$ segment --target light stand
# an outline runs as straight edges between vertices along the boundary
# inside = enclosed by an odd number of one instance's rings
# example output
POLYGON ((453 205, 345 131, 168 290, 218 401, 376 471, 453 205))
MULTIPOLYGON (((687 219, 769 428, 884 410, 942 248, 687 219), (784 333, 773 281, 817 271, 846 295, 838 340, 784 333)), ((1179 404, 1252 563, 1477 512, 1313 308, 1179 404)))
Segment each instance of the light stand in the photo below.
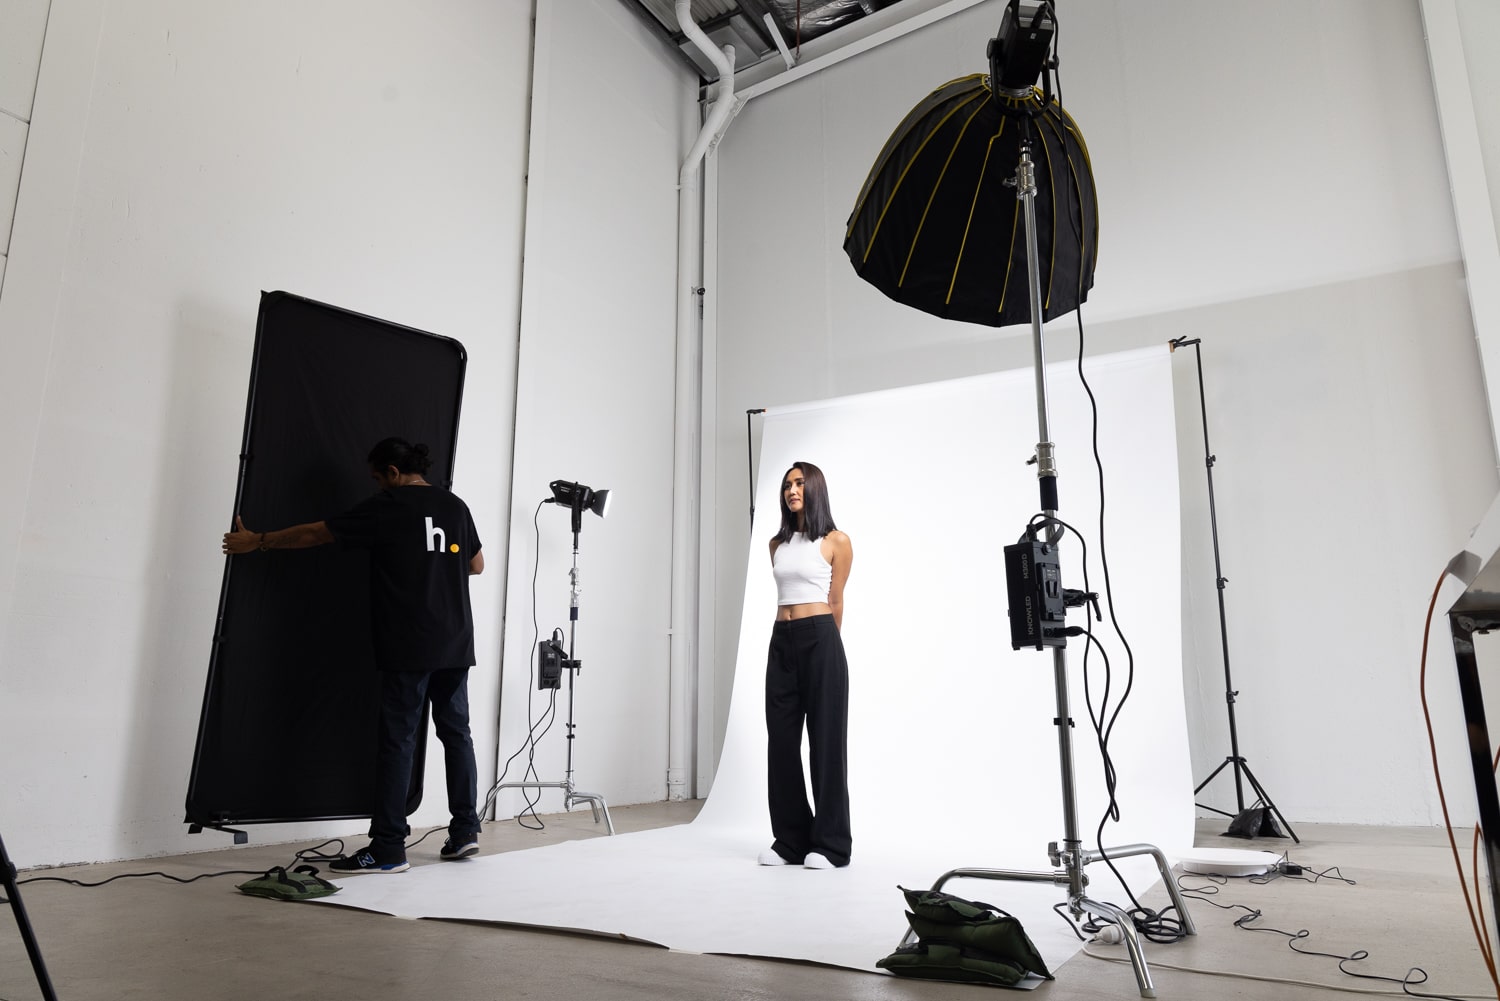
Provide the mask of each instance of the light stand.
POLYGON ((594 491, 578 484, 565 481, 554 481, 551 485, 554 495, 547 503, 566 504, 570 509, 573 538, 572 567, 569 573, 570 585, 569 633, 568 656, 561 664, 568 673, 568 714, 566 726, 567 756, 565 779, 559 782, 523 781, 499 784, 496 789, 514 788, 533 789, 555 788, 563 790, 564 811, 580 803, 589 803, 595 824, 602 818, 610 835, 615 834, 604 795, 579 791, 573 785, 573 753, 576 725, 574 719, 574 692, 575 676, 581 669, 581 662, 575 656, 575 643, 580 594, 579 547, 583 510, 588 509, 603 517, 607 511, 609 490, 594 491))
POLYGON ((10 904, 44 1001, 58 1001, 54 990, 27 914, 21 899, 14 866, 5 850, 3 838, 0 838, 0 885, 4 888, 6 901, 10 904))
MULTIPOLYGON (((1071 735, 1073 723, 1069 710, 1069 686, 1064 645, 1059 641, 1052 649, 1057 712, 1054 721, 1058 731, 1064 825, 1064 839, 1047 846, 1053 871, 1025 871, 971 868, 952 869, 934 882, 933 890, 940 890, 949 879, 961 878, 1050 883, 1067 888, 1067 907, 1076 920, 1088 912, 1114 923, 1121 931, 1142 997, 1155 998, 1156 994, 1133 921, 1125 910, 1115 905, 1090 899, 1084 891, 1088 881, 1083 868, 1093 862, 1147 854, 1153 856, 1186 935, 1197 933, 1171 872, 1170 865, 1160 849, 1148 844, 1134 844, 1103 850, 1084 849, 1079 833, 1071 735)), ((1043 515, 1054 519, 1058 509, 1054 444, 1051 440, 1042 327, 1043 310, 1038 260, 1035 198, 1037 190, 1029 140, 1023 142, 1014 181, 1024 216, 1039 433, 1036 457, 1043 515)), ((914 936, 910 931, 899 945, 907 945, 914 936)), ((1053 528, 1049 541, 1055 546, 1057 529, 1053 528)), ((992 80, 999 82, 999 75, 992 71, 992 80)))
MULTIPOLYGON (((1236 824, 1264 828, 1248 817, 1242 781, 1247 779, 1260 801, 1278 818, 1293 841, 1300 844, 1300 839, 1255 776, 1239 750, 1235 706, 1238 692, 1234 689, 1231 676, 1224 591, 1228 580, 1222 574, 1218 536, 1213 474, 1216 457, 1210 452, 1200 339, 1179 338, 1168 343, 1173 353, 1177 348, 1190 346, 1194 347, 1203 428, 1205 464, 1207 472, 1208 493, 1225 681, 1225 693, 1228 715, 1231 753, 1194 791, 1194 798, 1227 767, 1232 767, 1235 785, 1237 812, 1233 814, 1202 803, 1195 803, 1199 808, 1233 818, 1236 824)), ((1270 836, 1281 836, 1270 824, 1272 830, 1266 833, 1270 836)), ((1249 831, 1249 836, 1256 836, 1261 830, 1249 831)))

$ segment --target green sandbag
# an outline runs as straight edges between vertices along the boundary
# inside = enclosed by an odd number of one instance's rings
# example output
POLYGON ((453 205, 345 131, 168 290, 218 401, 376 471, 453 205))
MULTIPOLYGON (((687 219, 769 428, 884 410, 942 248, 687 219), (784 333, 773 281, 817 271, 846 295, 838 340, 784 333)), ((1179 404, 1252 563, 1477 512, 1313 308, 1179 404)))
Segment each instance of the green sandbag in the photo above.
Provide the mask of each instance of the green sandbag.
POLYGON ((1018 965, 999 959, 967 955, 957 946, 940 943, 919 943, 900 948, 893 953, 877 961, 876 965, 898 976, 920 979, 987 984, 998 986, 1014 986, 1027 975, 1018 965))
POLYGON ((284 867, 274 867, 261 876, 238 885, 238 889, 247 894, 281 900, 302 900, 325 896, 339 891, 340 887, 319 877, 317 869, 309 865, 303 865, 289 873, 284 867))
POLYGON ((913 913, 908 913, 908 920, 920 941, 931 938, 951 941, 1017 961, 1028 971, 1048 979, 1053 979, 1040 955, 1017 919, 994 905, 979 901, 970 901, 937 890, 916 891, 898 887, 903 893, 913 913))
POLYGON ((930 979, 996 984, 1006 986, 1014 985, 1028 973, 1047 979, 1054 979, 1018 920, 994 905, 965 899, 935 890, 910 890, 900 888, 912 910, 905 915, 918 942, 901 948, 876 964, 898 975, 930 979))

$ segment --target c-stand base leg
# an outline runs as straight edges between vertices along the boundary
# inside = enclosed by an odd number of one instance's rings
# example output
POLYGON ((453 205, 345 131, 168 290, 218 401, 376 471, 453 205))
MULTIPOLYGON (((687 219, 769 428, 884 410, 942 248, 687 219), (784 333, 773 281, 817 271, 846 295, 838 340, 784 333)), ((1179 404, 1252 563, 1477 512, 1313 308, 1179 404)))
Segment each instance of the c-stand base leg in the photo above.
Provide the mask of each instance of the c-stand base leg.
MULTIPOLYGON (((605 799, 601 794, 576 791, 569 781, 546 782, 530 781, 502 783, 495 790, 510 788, 539 789, 556 788, 564 791, 564 809, 569 810, 578 803, 586 802, 590 805, 594 822, 599 824, 601 813, 610 836, 616 833, 609 815, 605 799)), ((516 820, 525 814, 516 814, 516 820)))
MULTIPOLYGON (((1120 928, 1142 998, 1157 997, 1134 922, 1127 912, 1115 905, 1092 900, 1084 895, 1070 893, 1067 904, 1075 917, 1086 912, 1105 918, 1120 928)), ((1196 930, 1179 889, 1171 874, 1171 868, 1162 852, 1153 845, 1135 844, 1109 849, 1104 852, 1090 850, 1080 853, 1076 862, 1078 886, 1088 883, 1081 869, 1091 862, 1148 854, 1154 857, 1172 903, 1180 915, 1184 934, 1195 935, 1196 930)), ((1041 882, 1066 887, 1074 885, 1074 870, 1070 867, 1049 871, 1030 871, 971 868, 954 869, 942 875, 933 885, 932 890, 941 890, 950 879, 965 878, 1023 882, 1041 882)), ((914 933, 908 930, 898 944, 898 948, 910 945, 914 933)))
POLYGON ((17 871, 5 850, 3 839, 0 839, 0 882, 13 913, 42 996, 45 1001, 58 1001, 28 916, 21 899, 17 878, 17 871))
POLYGON ((1109 920, 1120 929, 1137 982, 1141 998, 1153 998, 1157 997, 1134 922, 1124 910, 1112 904, 1090 900, 1086 897, 1070 898, 1070 909, 1079 908, 1109 920))
POLYGON ((1082 860, 1084 865, 1099 861, 1114 860, 1141 855, 1151 855, 1156 863, 1158 872, 1167 891, 1172 906, 1178 913, 1184 935, 1197 935, 1196 927, 1172 872, 1171 865, 1159 848, 1149 844, 1140 843, 1110 848, 1104 851, 1084 850, 1082 860))
POLYGON ((594 822, 599 823, 601 813, 607 827, 609 835, 614 835, 615 833, 605 800, 601 794, 576 791, 570 791, 565 797, 565 808, 571 808, 575 803, 588 802, 592 810, 594 822))

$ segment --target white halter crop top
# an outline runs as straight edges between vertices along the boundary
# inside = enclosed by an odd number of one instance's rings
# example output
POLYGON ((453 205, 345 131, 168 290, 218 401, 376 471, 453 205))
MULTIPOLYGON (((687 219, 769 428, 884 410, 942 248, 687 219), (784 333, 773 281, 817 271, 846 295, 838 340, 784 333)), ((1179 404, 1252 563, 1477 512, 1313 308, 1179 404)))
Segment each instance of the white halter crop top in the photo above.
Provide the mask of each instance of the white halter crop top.
POLYGON ((779 544, 773 556, 773 573, 777 586, 779 606, 809 603, 827 603, 832 577, 832 566, 822 557, 820 541, 809 541, 805 533, 797 531, 790 541, 779 544))

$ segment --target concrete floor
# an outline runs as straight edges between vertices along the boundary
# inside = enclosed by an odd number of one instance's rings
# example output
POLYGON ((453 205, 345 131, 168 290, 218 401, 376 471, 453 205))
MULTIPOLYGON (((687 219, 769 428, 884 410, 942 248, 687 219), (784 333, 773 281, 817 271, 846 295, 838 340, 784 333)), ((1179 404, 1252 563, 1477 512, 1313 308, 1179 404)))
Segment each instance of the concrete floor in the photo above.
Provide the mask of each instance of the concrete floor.
MULTIPOLYGON (((985 988, 921 982, 797 963, 676 952, 607 939, 486 925, 404 920, 345 909, 280 903, 242 895, 233 887, 245 877, 207 879, 183 886, 153 876, 87 889, 50 882, 23 883, 21 893, 61 1001, 231 1001, 434 998, 456 1001, 497 998, 678 999, 954 999, 979 996, 985 988)), ((1439 830, 1297 824, 1302 845, 1270 840, 1248 843, 1220 838, 1224 821, 1200 822, 1199 845, 1290 850, 1292 859, 1316 871, 1334 865, 1357 884, 1282 880, 1262 886, 1236 879, 1216 896, 1262 910, 1259 926, 1311 932, 1300 948, 1342 953, 1366 948, 1371 958, 1352 966, 1358 972, 1402 977, 1411 966, 1424 967, 1431 979, 1414 991, 1495 998, 1468 925, 1446 841, 1439 830)), ((1292 954, 1285 936, 1236 929, 1234 913, 1200 903, 1190 906, 1201 934, 1180 944, 1146 946, 1158 996, 1210 1001, 1233 998, 1330 999, 1352 988, 1400 994, 1400 985, 1360 980, 1338 973, 1336 960, 1292 954), (1330 986, 1296 986, 1263 978, 1316 982, 1330 986)), ((118 873, 158 870, 185 877, 223 869, 261 870, 288 862, 294 846, 257 843, 238 848, 166 858, 21 873, 96 881, 118 873)), ((1130 967, 1088 953, 1121 959, 1121 948, 1094 946, 1062 966, 1036 996, 1057 1000, 1139 997, 1130 967)), ((510 820, 485 826, 484 854, 602 835, 587 810, 546 818, 547 831, 526 831, 510 820)), ((13 921, 0 913, 0 1001, 30 1001, 41 996, 13 921)), ((699 805, 661 803, 610 810, 619 831, 645 830, 689 821, 699 805)), ((409 852, 413 865, 436 864, 441 832, 409 852)), ((1166 899, 1158 887, 1144 901, 1159 906, 1166 899)), ((711 887, 704 890, 704 907, 714 906, 711 887)), ((889 944, 873 943, 878 956, 889 944)))

